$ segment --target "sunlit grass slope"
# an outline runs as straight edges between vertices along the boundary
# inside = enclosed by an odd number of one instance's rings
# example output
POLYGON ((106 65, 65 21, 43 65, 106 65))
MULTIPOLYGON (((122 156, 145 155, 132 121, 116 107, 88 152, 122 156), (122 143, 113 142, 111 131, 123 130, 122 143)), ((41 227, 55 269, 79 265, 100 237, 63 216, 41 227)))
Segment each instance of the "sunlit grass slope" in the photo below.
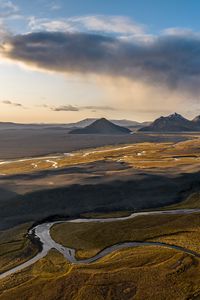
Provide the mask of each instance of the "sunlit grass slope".
POLYGON ((24 224, 19 226, 18 226, 8 230, 2 231, 0 231, 0 272, 4 272, 28 260, 38 252, 38 248, 34 245, 32 243, 27 237, 27 233, 28 229, 31 225, 32 224, 24 224))
POLYGON ((70 265, 65 261, 61 255, 53 251, 45 258, 36 263, 35 265, 14 276, 8 278, 2 281, 0 289, 1 293, 0 300, 11 300, 22 299, 41 300, 45 299, 52 300, 58 299, 69 300, 117 300, 132 299, 136 300, 147 299, 165 300, 172 299, 180 300, 187 299, 192 299, 200 293, 200 265, 199 261, 193 257, 169 249, 146 247, 142 247, 135 249, 128 249, 116 252, 107 256, 99 262, 89 265, 80 266, 70 265))
POLYGON ((89 257, 94 255, 104 248, 123 241, 160 241, 182 246, 200 253, 199 247, 200 245, 199 241, 200 229, 200 214, 195 213, 190 215, 156 215, 142 216, 131 219, 130 220, 107 223, 67 223, 55 225, 51 230, 52 237, 58 242, 64 245, 78 250, 77 255, 82 258, 89 257))

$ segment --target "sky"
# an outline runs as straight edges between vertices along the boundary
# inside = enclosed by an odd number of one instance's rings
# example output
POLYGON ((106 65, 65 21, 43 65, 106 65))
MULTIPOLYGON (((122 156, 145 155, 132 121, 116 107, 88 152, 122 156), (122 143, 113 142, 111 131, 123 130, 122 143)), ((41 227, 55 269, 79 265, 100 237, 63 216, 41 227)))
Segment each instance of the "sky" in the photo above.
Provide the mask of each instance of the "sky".
POLYGON ((195 0, 100 0, 36 0, 32 1, 22 0, 0 0, 0 121, 8 121, 26 123, 62 123, 73 122, 86 118, 96 118, 105 117, 111 119, 127 119, 139 121, 150 121, 162 115, 168 115, 176 111, 191 119, 200 113, 200 2, 195 0))

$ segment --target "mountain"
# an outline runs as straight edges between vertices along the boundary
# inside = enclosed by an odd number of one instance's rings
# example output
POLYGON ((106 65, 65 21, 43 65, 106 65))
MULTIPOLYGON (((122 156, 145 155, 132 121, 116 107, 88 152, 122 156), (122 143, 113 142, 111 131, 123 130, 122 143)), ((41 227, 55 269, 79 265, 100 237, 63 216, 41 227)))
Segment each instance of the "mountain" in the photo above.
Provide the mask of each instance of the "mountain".
POLYGON ((110 135, 116 134, 114 135, 126 134, 130 134, 131 131, 127 128, 120 126, 117 125, 111 122, 104 118, 102 118, 95 121, 91 124, 83 128, 76 129, 69 132, 71 134, 102 134, 107 135, 112 134, 110 135))
POLYGON ((129 120, 123 119, 121 120, 110 120, 111 122, 119 126, 128 127, 137 127, 141 125, 141 123, 138 123, 140 122, 129 120))
POLYGON ((47 123, 20 123, 4 122, 0 122, 0 130, 21 130, 25 129, 30 130, 37 129, 41 130, 42 129, 63 129, 72 128, 67 125, 69 124, 64 124, 58 123, 60 124, 53 123, 55 124, 47 123))
POLYGON ((199 126, 200 126, 200 115, 199 115, 193 119, 192 122, 199 126))
MULTIPOLYGON (((140 122, 129 120, 123 119, 121 120, 108 120, 111 122, 119 126, 128 127, 141 127, 141 124, 143 123, 138 123, 140 122)), ((95 118, 87 118, 78 122, 69 124, 68 125, 72 127, 82 128, 90 125, 97 120, 99 119, 95 118)))
POLYGON ((90 125, 98 119, 96 118, 88 118, 84 119, 74 123, 70 123, 68 124, 70 127, 83 128, 90 125))
MULTIPOLYGON (((25 124, 21 123, 5 122, 0 122, 0 130, 3 129, 3 130, 8 129, 58 129, 70 129, 83 128, 90 125, 91 124, 97 120, 99 120, 96 118, 87 118, 80 121, 73 123, 64 123, 66 124, 60 123, 33 123, 25 124)), ((141 128, 142 127, 148 125, 147 122, 141 123, 135 121, 123 119, 121 120, 108 120, 111 122, 117 125, 125 127, 129 127, 135 129, 141 128)))
POLYGON ((163 117, 163 116, 157 119, 152 123, 150 125, 139 129, 139 131, 150 132, 175 132, 194 131, 198 131, 200 130, 200 126, 193 120, 193 121, 188 120, 179 114, 175 113, 165 117, 163 117))

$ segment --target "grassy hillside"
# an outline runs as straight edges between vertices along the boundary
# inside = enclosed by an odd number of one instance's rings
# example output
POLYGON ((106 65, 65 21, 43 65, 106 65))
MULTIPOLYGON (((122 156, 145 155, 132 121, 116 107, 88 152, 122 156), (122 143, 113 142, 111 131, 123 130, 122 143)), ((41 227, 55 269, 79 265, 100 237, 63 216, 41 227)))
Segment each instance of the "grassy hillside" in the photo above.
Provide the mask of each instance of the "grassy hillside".
MULTIPOLYGON (((58 252, 51 250, 49 254, 32 266, 1 281, 0 286, 0 300, 14 300, 18 299, 31 300, 52 300, 56 299, 73 300, 116 300, 133 299, 139 300, 144 299, 169 300, 174 299, 179 300, 188 299, 197 300, 200 296, 200 260, 192 256, 170 249, 159 247, 146 247, 132 248, 117 251, 90 265, 73 265, 67 262, 58 252)), ((200 214, 180 216, 165 215, 155 216, 143 216, 130 220, 103 224, 93 223, 75 224, 71 223, 55 225, 52 229, 51 235, 60 243, 78 249, 78 257, 90 257, 105 247, 121 241, 129 240, 146 241, 159 241, 184 246, 199 252, 200 214)), ((10 251, 0 256, 0 263, 5 269, 10 268, 24 259, 23 253, 27 253, 23 247, 27 242, 25 234, 30 224, 26 224, 0 234, 0 249, 5 246, 10 251), (22 248, 18 247, 18 242, 22 248), (16 256, 19 260, 15 260, 16 256)), ((29 252, 30 257, 36 249, 29 252)))
POLYGON ((169 206, 165 207, 165 209, 191 209, 200 208, 200 192, 196 192, 198 193, 194 193, 190 195, 190 196, 186 198, 186 200, 180 202, 169 206))
POLYGON ((28 260, 32 257, 35 256, 38 251, 38 249, 27 237, 27 233, 28 229, 31 225, 31 223, 29 224, 24 224, 5 231, 0 231, 0 272, 4 272, 28 260))
MULTIPOLYGON (((118 222, 108 226, 103 223, 100 229, 99 224, 72 224, 58 225, 53 227, 52 232, 53 236, 60 242, 79 249, 78 253, 81 257, 92 256, 101 249, 116 242, 125 240, 146 240, 150 239, 163 241, 176 244, 185 245, 188 247, 188 242, 190 242, 189 248, 198 251, 199 218, 197 214, 193 216, 182 216, 177 218, 177 216, 156 216, 156 220, 154 216, 136 218, 130 221, 118 222), (96 236, 91 232, 96 231, 96 236), (91 235, 92 239, 87 240, 91 235)), ((37 246, 32 244, 30 240, 27 237, 28 228, 32 225, 28 223, 4 231, 0 231, 0 270, 3 272, 27 260, 36 254, 38 250, 37 246)), ((199 193, 197 193, 192 195, 187 199, 179 204, 166 207, 166 209, 191 208, 200 208, 199 193)), ((126 216, 132 212, 118 211, 105 214, 95 213, 91 213, 83 214, 82 217, 95 218, 101 217, 102 218, 126 216)))
POLYGON ((179 202, 192 192, 196 191, 200 189, 199 172, 191 174, 185 174, 175 177, 164 176, 164 174, 157 175, 151 174, 139 174, 129 181, 115 181, 104 184, 73 185, 68 187, 39 191, 20 196, 15 197, 6 201, 0 201, 0 215, 1 221, 0 228, 7 228, 22 223, 38 221, 53 215, 69 216, 73 217, 86 212, 106 212, 126 210, 131 211, 140 210, 159 207, 168 205, 172 203, 179 202))
POLYGON ((27 270, 6 279, 1 282, 0 293, 1 291, 0 300, 6 300, 26 299, 51 300, 59 299, 66 300, 125 300, 139 300, 144 299, 169 300, 174 299, 178 300, 189 299, 196 299, 200 293, 200 265, 199 261, 193 257, 167 249, 147 247, 141 247, 137 249, 128 249, 116 252, 110 255, 98 262, 90 265, 78 266, 69 265, 62 256, 53 251, 45 258, 41 260, 27 270))
POLYGON ((78 250, 77 255, 82 258, 89 257, 94 255, 104 248, 123 241, 162 241, 164 242, 182 246, 195 251, 199 252, 200 216, 200 214, 195 213, 190 215, 174 215, 142 216, 131 219, 130 220, 107 223, 67 223, 54 225, 51 231, 52 237, 59 243, 78 250))

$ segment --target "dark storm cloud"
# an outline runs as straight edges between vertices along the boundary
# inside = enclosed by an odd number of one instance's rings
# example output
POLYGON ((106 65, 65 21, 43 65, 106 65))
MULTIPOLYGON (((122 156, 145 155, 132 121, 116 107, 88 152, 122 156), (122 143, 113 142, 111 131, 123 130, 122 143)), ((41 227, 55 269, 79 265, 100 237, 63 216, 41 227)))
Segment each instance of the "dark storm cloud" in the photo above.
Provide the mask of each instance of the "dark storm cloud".
POLYGON ((32 64, 40 68, 61 72, 95 73, 96 74, 114 76, 112 77, 122 76, 127 78, 148 81, 155 84, 165 84, 173 88, 180 86, 186 88, 195 89, 199 87, 200 71, 200 37, 197 35, 165 35, 153 38, 150 42, 141 42, 132 40, 128 41, 101 35, 78 33, 43 32, 12 36, 8 42, 11 47, 5 47, 4 55, 12 59, 22 61, 28 64, 32 64))

